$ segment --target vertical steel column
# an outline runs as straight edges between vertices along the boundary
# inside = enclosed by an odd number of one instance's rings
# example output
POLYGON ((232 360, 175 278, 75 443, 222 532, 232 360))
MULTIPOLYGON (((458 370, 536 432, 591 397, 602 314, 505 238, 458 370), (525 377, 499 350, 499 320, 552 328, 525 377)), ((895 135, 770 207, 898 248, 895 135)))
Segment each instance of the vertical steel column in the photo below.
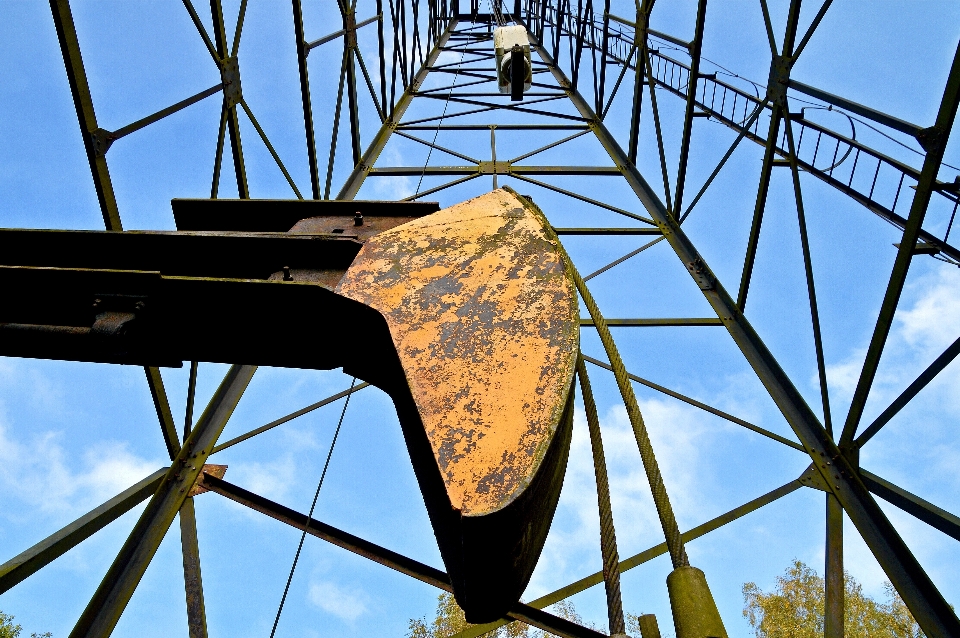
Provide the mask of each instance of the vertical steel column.
POLYGON ((170 459, 175 459, 180 450, 180 445, 171 411, 159 368, 143 367, 156 411, 161 425, 161 429, 170 459))
POLYGON ((386 55, 384 31, 384 27, 385 19, 383 5, 383 0, 376 0, 377 11, 379 16, 378 25, 379 68, 381 93, 381 103, 383 106, 383 112, 384 118, 389 118, 386 79, 386 55))
POLYGON ((637 159, 639 139, 640 121, 646 66, 645 62, 648 58, 648 22, 655 0, 645 0, 637 7, 634 37, 634 44, 637 51, 637 56, 632 114, 628 146, 628 159, 635 164, 637 159))
POLYGON ((843 557, 843 509, 836 497, 828 492, 826 496, 826 532, 825 555, 825 603, 824 638, 843 638, 844 634, 845 602, 845 591, 843 557))
POLYGON ((604 0, 603 28, 602 37, 601 58, 598 88, 597 101, 595 109, 598 113, 603 113, 603 107, 605 95, 606 68, 607 66, 607 52, 609 36, 610 0, 604 0))
MULTIPOLYGON (((740 312, 744 311, 754 265, 776 148, 785 101, 787 84, 789 77, 791 58, 799 20, 801 0, 791 0, 783 46, 781 55, 777 55, 774 49, 768 84, 767 98, 771 101, 771 118, 753 218, 745 256, 737 302, 740 312)), ((766 17, 766 4, 762 3, 762 7, 766 17)), ((771 32, 771 48, 774 45, 771 32)))
POLYGON ((678 171, 676 180, 674 203, 674 216, 679 217, 681 209, 692 133, 692 129, 698 83, 707 0, 699 0, 696 20, 695 35, 690 47, 691 62, 688 79, 688 90, 681 145, 678 171))
POLYGON ((490 125, 491 147, 491 158, 493 166, 492 186, 495 191, 498 187, 496 148, 496 142, 495 133, 496 125, 490 125))
POLYGON ((207 631, 204 600, 194 502, 193 497, 188 497, 184 501, 179 511, 179 516, 188 625, 189 638, 207 638, 207 631))
POLYGON ((307 57, 309 52, 304 34, 301 0, 292 0, 292 5, 298 61, 306 140, 313 199, 320 199, 320 189, 319 174, 311 100, 307 57))
POLYGON ((344 28, 346 32, 344 38, 345 53, 347 57, 346 72, 346 85, 351 137, 351 143, 353 164, 355 167, 359 163, 361 158, 359 109, 356 87, 356 23, 354 9, 348 3, 344 16, 344 28))
MULTIPOLYGON (((249 193, 245 169, 236 104, 229 104, 225 98, 224 105, 227 110, 227 127, 230 140, 239 197, 243 199, 249 199, 249 193)), ((228 52, 222 8, 220 0, 210 0, 214 31, 214 36, 222 74, 228 61, 228 52)))
POLYGON ((332 178, 336 155, 336 151, 338 140, 345 79, 346 78, 347 54, 345 50, 342 54, 341 68, 339 78, 339 82, 333 121, 326 179, 324 190, 323 198, 328 199, 332 182, 332 178))
POLYGON ((855 436, 895 314, 934 187, 960 101, 960 48, 957 49, 935 123, 926 137, 928 151, 921 170, 914 197, 876 325, 840 440, 841 447, 849 446, 855 436))
POLYGON ((70 6, 68 0, 49 0, 53 17, 79 122, 82 140, 91 170, 106 229, 113 231, 122 231, 122 226, 105 155, 107 148, 106 140, 97 136, 98 126, 91 96, 82 60, 81 53, 70 6))

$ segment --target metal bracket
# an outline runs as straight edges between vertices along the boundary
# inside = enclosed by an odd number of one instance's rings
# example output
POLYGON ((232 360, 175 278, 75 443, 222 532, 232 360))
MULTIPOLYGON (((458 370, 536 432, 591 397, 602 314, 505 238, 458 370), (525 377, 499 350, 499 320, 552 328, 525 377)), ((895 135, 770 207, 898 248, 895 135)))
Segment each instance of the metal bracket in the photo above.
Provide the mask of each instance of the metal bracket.
POLYGON ((943 130, 935 126, 923 129, 914 135, 923 149, 928 153, 938 149, 946 137, 943 130))
POLYGON ((695 260, 686 264, 687 268, 694 278, 701 290, 710 290, 715 288, 716 282, 716 278, 708 268, 701 258, 697 257, 695 260))
POLYGON ((187 497, 193 497, 211 490, 204 485, 204 479, 208 475, 222 480, 228 468, 228 465, 208 464, 204 464, 197 477, 197 480, 189 492, 187 497))
POLYGON ((775 56, 772 61, 767 86, 767 98, 771 103, 783 106, 786 104, 786 93, 791 67, 791 58, 784 56, 775 56))
MULTIPOLYGON (((918 240, 912 251, 912 254, 917 255, 935 255, 940 253, 940 249, 934 244, 920 240, 918 240)), ((899 249, 901 244, 899 243, 892 244, 899 249)))
POLYGON ((345 14, 344 19, 345 43, 347 47, 351 49, 356 48, 357 44, 356 29, 357 31, 356 19, 356 15, 351 11, 345 14))
POLYGON ((104 157, 114 140, 112 132, 101 128, 98 128, 89 134, 92 142, 95 154, 99 157, 104 157))
MULTIPOLYGON (((803 485, 834 494, 839 490, 839 482, 844 471, 835 463, 839 457, 829 458, 821 452, 818 454, 811 452, 813 463, 798 479, 803 485)), ((855 468, 859 468, 859 454, 848 449, 844 449, 840 452, 847 461, 855 468)))
POLYGON ((509 174, 511 165, 508 161, 480 161, 478 167, 478 172, 484 175, 491 174, 509 174))
POLYGON ((224 103, 227 108, 232 108, 242 100, 242 94, 238 58, 236 57, 229 57, 223 60, 221 68, 221 77, 223 85, 223 89, 224 103))
POLYGON ((823 479, 819 471, 818 472, 812 463, 797 480, 805 486, 825 492, 829 493, 833 493, 833 492, 823 479))
POLYGON ((936 182, 933 187, 934 191, 951 193, 954 194, 960 194, 960 175, 958 175, 953 182, 936 182))
POLYGON ((102 337, 112 338, 117 337, 121 338, 127 335, 133 323, 137 318, 137 314, 143 311, 146 305, 146 298, 141 296, 105 295, 98 295, 93 304, 93 308, 96 313, 92 329, 92 334, 102 337))

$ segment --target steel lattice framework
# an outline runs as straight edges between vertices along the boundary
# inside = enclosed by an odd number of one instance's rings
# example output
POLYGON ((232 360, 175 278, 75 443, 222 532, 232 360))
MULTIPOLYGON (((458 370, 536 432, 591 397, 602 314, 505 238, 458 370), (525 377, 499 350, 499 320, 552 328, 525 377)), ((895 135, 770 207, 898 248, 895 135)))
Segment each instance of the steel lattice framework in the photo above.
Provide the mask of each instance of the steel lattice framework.
MULTIPOLYGON (((716 315, 707 317, 609 319, 596 312, 581 321, 584 331, 619 326, 723 326, 797 436, 795 441, 633 374, 630 379, 810 456, 811 466, 801 477, 682 534, 689 542, 805 486, 826 492, 826 636, 843 636, 842 524, 844 513, 852 522, 928 637, 960 636, 960 622, 875 500, 877 496, 960 541, 960 519, 859 466, 859 450, 960 353, 960 338, 935 359, 871 424, 861 421, 914 255, 925 254, 960 265, 960 252, 948 240, 960 197, 957 184, 939 179, 944 152, 960 100, 960 51, 954 59, 933 126, 918 126, 792 79, 790 73, 832 3, 824 1, 806 32, 799 32, 801 0, 792 0, 779 44, 765 1, 761 1, 772 56, 767 87, 751 91, 700 70, 707 0, 699 0, 692 42, 648 28, 655 0, 641 0, 633 17, 619 17, 589 0, 519 0, 504 9, 505 18, 527 27, 534 52, 532 89, 521 103, 508 102, 494 87, 492 32, 499 18, 474 0, 378 0, 360 3, 338 0, 343 28, 311 42, 305 30, 300 0, 292 2, 310 181, 309 193, 300 192, 240 90, 239 44, 247 0, 243 0, 232 43, 219 0, 211 0, 213 32, 209 34, 190 0, 182 0, 223 82, 121 129, 109 132, 98 125, 68 0, 51 0, 51 6, 106 230, 124 230, 108 167, 108 152, 113 142, 208 97, 223 97, 210 197, 217 198, 226 143, 240 198, 250 198, 239 123, 241 110, 256 130, 298 198, 353 200, 367 179, 418 178, 429 186, 407 199, 414 200, 479 179, 512 179, 627 218, 632 226, 556 228, 558 236, 651 236, 651 242, 583 278, 585 282, 663 240, 668 244, 716 315), (801 172, 817 178, 896 227, 902 236, 850 408, 841 425, 832 425, 820 324, 800 178, 801 172), (778 166, 790 171, 795 194, 824 419, 812 410, 745 315, 771 177, 778 166), (745 140, 764 147, 763 164, 739 282, 720 282, 682 226, 740 143, 745 140), (914 137, 925 153, 918 169, 802 116, 800 95, 887 130, 914 137), (736 139, 697 193, 686 178, 697 118, 706 118, 735 131, 736 139), (540 165, 535 156, 585 136, 594 136, 610 160, 602 165, 540 165), (400 137, 462 161, 459 165, 389 166, 379 159, 389 142, 400 137), (678 169, 671 184, 657 102, 658 94, 684 101, 678 169), (336 87, 311 87, 307 62, 310 51, 343 45, 336 87), (642 109, 654 116, 661 175, 644 176, 637 166, 642 109), (576 185, 602 179, 623 180, 639 204, 630 210, 580 193, 576 185), (490 132, 491 157, 483 160, 435 142, 440 131, 490 132), (329 153, 318 155, 313 103, 321 91, 336 98, 329 153), (497 135, 557 138, 509 160, 497 156, 497 135), (618 140, 604 122, 616 99, 631 114, 628 135, 618 140), (443 103, 443 114, 416 119, 405 117, 412 103, 443 103), (950 220, 944 234, 935 234, 925 220, 932 209, 945 210, 950 220), (361 144, 361 114, 376 116, 377 132, 365 150, 361 144), (376 29, 376 57, 364 59, 357 33, 376 29), (336 167, 346 162, 351 172, 338 191, 332 190, 336 167), (560 187, 549 179, 558 176, 579 176, 560 187), (442 79, 426 89, 428 77, 442 79)), ((217 440, 257 368, 236 361, 198 420, 179 437, 158 368, 144 368, 172 463, 0 567, 0 592, 8 590, 139 503, 150 502, 70 635, 109 636, 177 513, 182 535, 190 636, 207 636, 192 489, 195 483, 306 532, 441 589, 451 589, 447 574, 289 509, 219 478, 205 462, 210 455, 368 386, 365 382, 227 442, 217 440)), ((608 568, 512 610, 508 620, 463 631, 459 637, 478 636, 514 618, 563 636, 601 635, 542 610, 607 579, 610 606, 619 605, 619 591, 609 585, 616 571, 608 568)), ((618 562, 620 573, 668 552, 664 542, 618 562)), ((192 363, 188 401, 191 415, 197 362, 192 363)), ((584 355, 586 363, 612 370, 612 364, 584 355)), ((607 483, 599 452, 598 485, 607 483)), ((615 541, 604 548, 605 559, 616 554, 615 541)))

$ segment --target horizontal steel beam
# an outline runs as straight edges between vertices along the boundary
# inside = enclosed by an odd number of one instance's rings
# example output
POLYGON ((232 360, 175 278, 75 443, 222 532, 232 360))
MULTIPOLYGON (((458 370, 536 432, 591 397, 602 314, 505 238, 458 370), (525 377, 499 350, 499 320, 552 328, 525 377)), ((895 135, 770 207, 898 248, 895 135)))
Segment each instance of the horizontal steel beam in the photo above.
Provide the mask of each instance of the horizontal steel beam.
POLYGON ((422 166, 370 168, 368 172, 370 176, 388 176, 452 175, 491 174, 495 171, 499 174, 536 175, 571 175, 594 176, 620 176, 620 171, 615 167, 583 166, 524 166, 512 165, 505 162, 497 162, 495 168, 492 162, 483 162, 477 166, 422 166), (491 164, 489 169, 484 165, 491 164))
POLYGON ((299 221, 314 217, 341 216, 347 218, 350 225, 355 214, 359 212, 365 217, 401 217, 414 218, 437 212, 440 208, 438 203, 429 201, 409 202, 365 200, 349 200, 231 199, 200 199, 174 198, 171 204, 177 229, 181 231, 279 232, 288 232, 299 221))
POLYGON ((103 136, 103 153, 115 141, 179 111, 219 92, 224 85, 220 83, 168 107, 121 128, 114 131, 104 131, 99 129, 96 133, 103 136))
MULTIPOLYGON (((304 44, 304 49, 308 52, 314 48, 333 40, 347 33, 348 29, 343 29, 315 40, 304 44)), ((379 14, 357 23, 353 27, 350 31, 354 31, 362 27, 380 20, 383 17, 379 14)))
POLYGON ((558 235, 602 236, 621 235, 660 235, 662 234, 659 228, 652 227, 636 228, 578 228, 554 227, 553 230, 558 235))
POLYGON ((0 566, 0 593, 5 592, 71 549, 154 494, 169 468, 162 468, 28 549, 0 566))
MULTIPOLYGON (((498 124, 494 127, 499 131, 510 130, 589 130, 589 125, 571 124, 498 124)), ((468 130, 489 131, 491 125, 474 125, 468 124, 462 125, 448 124, 437 126, 409 124, 411 125, 400 124, 396 128, 399 130, 424 130, 428 131, 445 130, 468 130)))
MULTIPOLYGON (((605 318, 605 323, 611 327, 670 327, 693 326, 723 326, 723 322, 717 318, 645 318, 617 319, 605 318)), ((580 323, 581 327, 595 326, 594 320, 589 318, 581 318, 580 323)))

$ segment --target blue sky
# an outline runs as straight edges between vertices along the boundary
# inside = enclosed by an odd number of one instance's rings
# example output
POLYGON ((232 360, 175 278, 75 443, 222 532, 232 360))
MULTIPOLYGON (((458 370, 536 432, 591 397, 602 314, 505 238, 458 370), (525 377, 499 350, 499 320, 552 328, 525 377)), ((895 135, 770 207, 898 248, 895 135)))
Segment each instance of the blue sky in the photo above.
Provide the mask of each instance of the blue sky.
MULTIPOLYGON (((4 561, 168 462, 141 368, 47 361, 0 359, 0 553, 4 561)), ((47 2, 14 0, 0 4, 0 133, 8 146, 0 158, 0 223, 6 227, 100 229, 102 223, 47 2)), ((957 43, 960 8, 950 2, 836 2, 795 68, 794 78, 922 125, 932 124, 957 43)), ((75 2, 74 15, 99 122, 113 130, 219 82, 218 74, 180 3, 75 2)), ((818 290, 834 419, 843 422, 895 254, 895 229, 806 174, 802 178, 818 290)), ((374 388, 352 397, 315 517, 429 564, 442 565, 390 400, 374 388)), ((640 386, 637 391, 682 529, 693 527, 798 476, 808 464, 802 454, 640 386)), ((267 636, 299 535, 293 530, 209 493, 196 501, 210 635, 267 636)), ((408 619, 433 613, 436 590, 315 539, 308 539, 278 631, 279 636, 404 635, 408 619)), ((215 96, 115 143, 107 155, 124 225, 127 229, 173 229, 170 198, 208 196, 220 102, 215 96)), ((739 588, 750 580, 768 589, 794 556, 823 570, 823 494, 805 488, 688 546, 692 562, 705 571, 731 636, 747 634, 739 588)), ((619 329, 615 335, 628 370, 788 437, 794 435, 722 328, 619 329)), ((820 402, 792 188, 787 172, 777 172, 772 183, 747 316, 818 415, 820 402)), ((958 418, 960 379, 954 363, 863 450, 862 466, 951 511, 960 511, 958 418)), ((240 54, 244 95, 303 193, 309 189, 290 7, 286 2, 250 1, 240 54)), ((916 257, 864 419, 868 423, 960 333, 960 271, 928 257, 916 257)), ((230 466, 226 479, 299 510, 307 510, 341 409, 338 402, 211 458, 230 466)), ((138 516, 139 507, 0 598, 0 608, 30 630, 67 634, 138 516)), ((570 466, 551 534, 525 598, 531 599, 600 569, 595 489, 585 424, 578 409, 570 466)), ((728 290, 737 289, 763 149, 745 141, 686 223, 686 230, 728 290)), ((709 316, 710 309, 669 247, 662 243, 590 281, 602 310, 609 317, 709 316)), ((611 374, 590 368, 603 425, 622 558, 662 541, 635 443, 611 374)), ((186 636, 178 528, 174 524, 121 620, 116 636, 186 636)), ((351 380, 339 372, 259 369, 223 436, 229 438, 346 388, 351 380)), ((745 78, 765 84, 770 58, 757 1, 713 1, 708 8, 703 56, 745 78)), ((880 501, 949 603, 960 604, 956 541, 880 501)), ((670 627, 665 583, 670 563, 664 556, 623 575, 626 610, 657 614, 662 628, 670 627)), ((340 52, 332 42, 309 55, 319 155, 327 157, 340 52)), ((626 226, 616 215, 512 179, 499 180, 532 195, 556 226, 626 226)), ((252 196, 292 198, 293 194, 247 120, 240 118, 252 196)), ((718 123, 698 118, 694 129, 687 202, 734 138, 718 123)), ((638 247, 645 238, 570 238, 564 243, 584 274, 638 247)), ((882 596, 883 572, 849 523, 845 531, 847 567, 872 595, 882 596)), ((620 179, 566 177, 552 182, 639 213, 639 202, 620 179)), ((658 0, 653 27, 688 40, 693 32, 695 2, 658 0)), ((586 136, 527 162, 610 165, 595 139, 586 136)), ((683 103, 659 93, 670 170, 676 171, 683 103)), ((305 2, 306 38, 315 39, 339 28, 334 2, 305 2)), ((648 98, 644 105, 639 166, 653 185, 661 182, 648 98)), ((399 198, 415 192, 417 179, 368 179, 359 198, 399 198)), ((437 142, 482 159, 489 158, 489 134, 440 133, 437 142)), ((394 138, 380 157, 389 164, 423 166, 427 148, 394 138)), ((176 419, 182 421, 187 374, 186 367, 162 372, 176 419)), ((596 587, 573 598, 584 618, 604 626, 603 588, 596 587)), ((498 133, 498 158, 516 156, 551 140, 498 133)), ((605 123, 621 140, 628 129, 630 86, 624 86, 605 123)), ((920 157, 857 125, 859 139, 915 166, 920 157)), ((483 177, 435 196, 446 206, 486 191, 492 184, 483 177)), ((202 363, 197 390, 200 404, 212 394, 226 366, 202 363)), ((371 103, 360 85, 363 147, 376 132, 371 103)), ((342 136, 333 183, 335 192, 349 172, 349 138, 342 136)), ((838 114, 819 111, 808 116, 846 134, 850 123, 838 114)), ((444 103, 424 100, 407 111, 409 119, 439 114, 444 103)), ((375 26, 359 36, 368 66, 375 66, 375 26)), ((787 1, 770 1, 776 35, 781 40, 787 1)), ((583 330, 583 352, 603 359, 597 335, 583 330)), ((611 12, 630 18, 634 4, 615 0, 611 12)), ((809 0, 801 17, 801 32, 820 5, 809 0)), ((220 196, 237 194, 225 168, 220 196)), ((956 141, 947 148, 946 162, 960 167, 956 141)), ((430 164, 462 163, 435 151, 430 164)), ((233 25, 238 3, 226 2, 227 24, 233 25)), ((373 3, 360 0, 359 17, 373 15, 373 3)), ((944 218, 931 216, 927 229, 943 231, 944 218)))

